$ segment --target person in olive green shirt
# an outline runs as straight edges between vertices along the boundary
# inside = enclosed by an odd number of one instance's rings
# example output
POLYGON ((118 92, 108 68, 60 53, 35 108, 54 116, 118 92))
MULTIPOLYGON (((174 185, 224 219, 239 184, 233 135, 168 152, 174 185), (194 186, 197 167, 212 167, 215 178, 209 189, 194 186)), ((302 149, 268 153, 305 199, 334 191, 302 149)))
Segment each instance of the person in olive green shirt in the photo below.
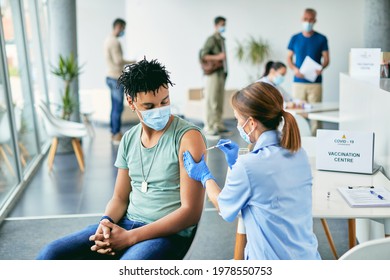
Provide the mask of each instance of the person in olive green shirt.
POLYGON ((205 110, 204 127, 203 129, 206 136, 218 138, 220 134, 225 134, 229 132, 224 125, 222 119, 224 99, 225 83, 227 75, 226 50, 225 45, 225 38, 221 35, 225 32, 226 18, 219 16, 214 19, 215 29, 214 34, 208 37, 203 47, 200 55, 202 59, 208 61, 221 62, 221 67, 213 73, 206 75, 205 94, 205 110))

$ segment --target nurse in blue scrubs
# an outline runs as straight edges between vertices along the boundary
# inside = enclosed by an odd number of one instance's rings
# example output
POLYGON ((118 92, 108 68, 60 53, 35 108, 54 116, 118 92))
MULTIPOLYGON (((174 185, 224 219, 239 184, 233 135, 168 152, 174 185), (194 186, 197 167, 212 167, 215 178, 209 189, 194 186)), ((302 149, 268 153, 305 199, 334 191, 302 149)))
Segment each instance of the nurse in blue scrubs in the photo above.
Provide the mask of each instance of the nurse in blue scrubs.
MULTIPOLYGON (((211 201, 219 211, 223 219, 229 222, 233 222, 241 210, 247 236, 247 244, 245 250, 245 259, 282 260, 298 260, 321 259, 318 250, 318 242, 313 230, 312 205, 312 179, 311 170, 306 153, 301 147, 301 141, 298 127, 294 117, 283 109, 283 98, 272 85, 258 81, 233 94, 231 102, 237 122, 237 127, 241 136, 248 144, 252 143, 254 147, 250 153, 238 157, 238 145, 233 142, 219 146, 220 150, 225 153, 225 157, 230 168, 224 188, 221 190, 206 164, 203 156, 200 162, 195 162, 188 150, 183 154, 185 168, 190 177, 195 180, 201 181, 206 190, 211 201), (282 122, 281 132, 277 129, 282 122)), ((221 139, 218 144, 222 144, 231 140, 221 139)))

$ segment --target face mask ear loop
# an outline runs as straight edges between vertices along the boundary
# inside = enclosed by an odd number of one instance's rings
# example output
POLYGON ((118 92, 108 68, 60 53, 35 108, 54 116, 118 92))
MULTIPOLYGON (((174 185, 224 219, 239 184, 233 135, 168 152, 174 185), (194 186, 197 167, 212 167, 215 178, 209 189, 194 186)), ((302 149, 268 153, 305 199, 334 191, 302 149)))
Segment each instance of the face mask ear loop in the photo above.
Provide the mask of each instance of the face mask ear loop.
POLYGON ((253 132, 255 129, 254 127, 247 135, 250 136, 253 132))
MULTIPOLYGON (((251 131, 247 133, 248 137, 249 135, 250 137, 253 132, 254 130, 255 132, 255 126, 251 131)), ((246 121, 244 125, 243 124, 242 129, 244 129, 244 127, 249 120, 250 116, 246 121)))
POLYGON ((248 122, 249 121, 249 117, 246 121, 241 127, 244 129, 244 128, 248 122))
MULTIPOLYGON (((255 129, 254 127, 247 135, 250 136, 253 132, 255 129)), ((249 121, 249 118, 248 119, 249 121)))
MULTIPOLYGON (((249 116, 247 120, 242 127, 244 130, 244 128, 248 122, 250 117, 249 116)), ((250 133, 254 133, 252 132, 256 129, 254 128, 248 133, 246 134, 249 136, 252 134, 250 133)))
POLYGON ((249 116, 245 123, 241 126, 244 133, 246 133, 248 137, 249 140, 251 138, 249 138, 251 134, 251 132, 252 134, 255 129, 254 127, 249 133, 247 133, 245 132, 244 128, 248 122, 250 117, 249 116))
POLYGON ((141 117, 139 111, 139 110, 135 104, 134 102, 133 104, 135 108, 136 113, 140 120, 140 121, 144 123, 144 121, 142 117, 141 118, 142 114, 141 113, 141 117))

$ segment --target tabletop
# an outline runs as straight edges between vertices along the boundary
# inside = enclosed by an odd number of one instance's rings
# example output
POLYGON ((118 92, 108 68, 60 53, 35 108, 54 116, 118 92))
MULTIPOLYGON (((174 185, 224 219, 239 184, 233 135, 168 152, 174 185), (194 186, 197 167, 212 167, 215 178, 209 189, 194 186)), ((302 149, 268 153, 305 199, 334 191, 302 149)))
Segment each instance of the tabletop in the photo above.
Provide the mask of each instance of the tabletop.
POLYGON ((307 114, 317 112, 335 111, 339 110, 339 103, 337 102, 322 102, 318 103, 313 103, 309 104, 303 108, 286 109, 286 111, 287 111, 293 114, 307 114))

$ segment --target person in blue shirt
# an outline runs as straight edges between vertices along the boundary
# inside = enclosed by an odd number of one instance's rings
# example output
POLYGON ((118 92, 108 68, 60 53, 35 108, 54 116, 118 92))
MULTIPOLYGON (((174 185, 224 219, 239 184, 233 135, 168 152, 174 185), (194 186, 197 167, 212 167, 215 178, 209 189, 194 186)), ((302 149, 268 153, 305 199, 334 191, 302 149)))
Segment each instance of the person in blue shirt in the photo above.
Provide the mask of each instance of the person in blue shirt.
POLYGON ((317 102, 321 101, 322 95, 321 87, 322 79, 321 75, 324 69, 328 66, 330 61, 328 44, 326 36, 314 30, 314 25, 316 22, 316 10, 308 8, 304 12, 302 19, 302 31, 292 36, 289 42, 288 47, 287 62, 289 66, 294 72, 294 86, 293 91, 295 95, 303 95, 294 97, 307 100, 309 102, 317 102), (318 77, 313 83, 305 79, 303 74, 298 71, 307 55, 322 66, 322 70, 317 70, 318 77))
POLYGON ((245 250, 245 259, 282 260, 292 259, 296 260, 321 259, 318 250, 318 242, 313 230, 312 205, 312 179, 311 168, 306 153, 301 147, 301 140, 299 130, 294 117, 283 109, 283 98, 272 85, 262 82, 256 82, 233 94, 231 102, 237 122, 237 127, 241 136, 248 144, 253 142, 254 148, 250 153, 238 157, 239 145, 228 139, 222 139, 218 142, 220 150, 225 153, 226 160, 230 169, 227 175, 225 186, 221 190, 205 162, 203 155, 200 161, 196 162, 188 151, 183 152, 184 165, 187 172, 192 179, 202 182, 210 199, 219 211, 224 220, 231 222, 241 213, 247 236, 247 242, 245 250), (281 122, 284 122, 281 133, 278 129, 281 122))
MULTIPOLYGON (((288 65, 294 72, 293 93, 293 97, 298 99, 307 101, 309 103, 317 103, 322 101, 322 71, 328 66, 330 61, 328 44, 326 36, 314 30, 314 25, 316 22, 316 17, 317 13, 314 9, 306 8, 302 18, 302 31, 292 36, 289 42, 288 46, 287 61, 288 65), (322 66, 322 70, 317 70, 317 79, 313 82, 306 80, 300 70, 301 65, 307 56, 315 61, 322 66)), ((315 136, 316 129, 320 127, 318 122, 312 122, 312 132, 315 136)))

